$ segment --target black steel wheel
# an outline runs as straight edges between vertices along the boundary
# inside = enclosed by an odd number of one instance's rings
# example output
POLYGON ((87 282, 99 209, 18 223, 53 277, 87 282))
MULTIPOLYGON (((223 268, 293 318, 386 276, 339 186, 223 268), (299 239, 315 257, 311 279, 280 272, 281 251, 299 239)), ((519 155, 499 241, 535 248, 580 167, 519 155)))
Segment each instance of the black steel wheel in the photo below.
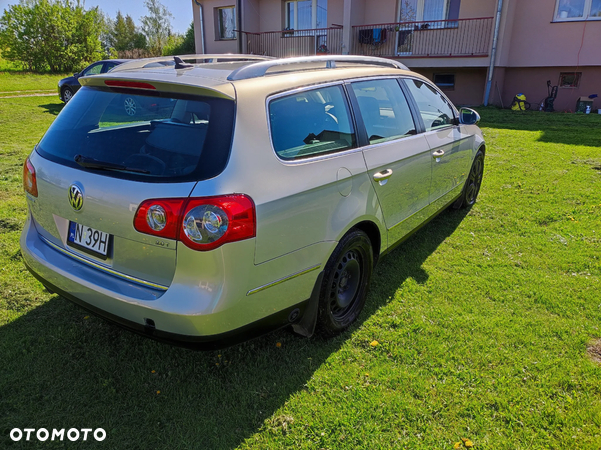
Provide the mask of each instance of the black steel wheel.
POLYGON ((365 303, 367 292, 373 269, 373 251, 369 237, 362 230, 352 230, 341 240, 331 256, 326 266, 320 296, 318 323, 322 331, 328 334, 336 334, 348 327, 359 315, 365 303))
POLYGON ((471 207, 476 201, 482 183, 484 171, 484 153, 479 149, 475 157, 469 174, 460 197, 452 206, 456 209, 463 207, 471 207))

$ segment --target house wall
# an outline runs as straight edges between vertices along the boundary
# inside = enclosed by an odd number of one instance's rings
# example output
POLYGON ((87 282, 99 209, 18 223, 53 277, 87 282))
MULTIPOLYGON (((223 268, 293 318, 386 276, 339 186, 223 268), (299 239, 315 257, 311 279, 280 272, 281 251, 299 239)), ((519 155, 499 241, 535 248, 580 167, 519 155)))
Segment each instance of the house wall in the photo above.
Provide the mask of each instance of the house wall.
POLYGON ((257 32, 261 31, 260 28, 260 0, 246 0, 242 2, 242 8, 243 24, 241 30, 249 32, 257 32))
MULTIPOLYGON (((237 53, 238 47, 236 39, 232 40, 221 40, 217 39, 216 31, 215 8, 230 6, 235 6, 236 2, 235 0, 206 0, 201 2, 203 6, 202 10, 204 27, 205 49, 205 53, 209 54, 222 53, 237 53)), ((195 32, 199 33, 200 25, 195 22, 195 32)), ((196 49, 198 53, 202 52, 198 45, 196 49)), ((197 9, 199 7, 194 4, 193 8, 197 9)))
POLYGON ((513 5, 515 9, 512 20, 512 30, 505 38, 509 43, 509 50, 502 64, 511 67, 546 67, 550 66, 563 67, 571 65, 578 66, 601 65, 601 21, 560 22, 552 23, 556 4, 555 0, 537 0, 519 1, 513 0, 513 5))
MULTIPOLYGON (((534 109, 538 109, 537 105, 547 97, 547 80, 551 80, 552 85, 557 85, 559 80, 559 73, 573 71, 575 67, 570 66, 566 67, 551 67, 505 68, 503 102, 505 107, 511 105, 514 96, 519 93, 524 93, 534 109)), ((559 88, 557 98, 553 104, 556 111, 574 111, 578 99, 582 96, 587 97, 592 94, 597 94, 601 97, 601 66, 589 67, 578 68, 582 75, 579 88, 559 88)), ((593 110, 601 109, 601 98, 596 98, 593 102, 593 110)))
POLYGON ((415 71, 434 81, 434 74, 455 74, 455 85, 454 89, 443 89, 443 91, 456 106, 480 106, 483 102, 483 95, 485 87, 487 70, 484 68, 449 68, 445 69, 437 68, 416 68, 415 71))
POLYGON ((496 12, 496 7, 497 3, 496 0, 461 0, 459 15, 459 19, 478 18, 489 17, 493 16, 496 12))
MULTIPOLYGON (((582 72, 582 77, 578 88, 560 88, 554 104, 556 111, 573 111, 580 96, 601 93, 601 21, 553 22, 556 0, 505 0, 505 4, 500 32, 497 60, 491 93, 492 104, 501 106, 497 86, 501 92, 503 106, 508 107, 517 93, 524 93, 533 107, 547 96, 547 80, 551 81, 552 85, 558 85, 560 72, 582 72)), ((594 108, 601 108, 601 102, 596 98, 594 108)))

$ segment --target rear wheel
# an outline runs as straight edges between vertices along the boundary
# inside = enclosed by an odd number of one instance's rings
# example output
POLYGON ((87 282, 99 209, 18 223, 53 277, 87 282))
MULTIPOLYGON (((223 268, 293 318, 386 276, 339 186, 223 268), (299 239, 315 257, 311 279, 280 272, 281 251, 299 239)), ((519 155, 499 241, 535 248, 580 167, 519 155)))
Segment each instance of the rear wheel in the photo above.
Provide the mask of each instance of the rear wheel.
POLYGON ((370 239, 363 231, 353 230, 343 237, 334 251, 326 266, 320 296, 318 323, 322 331, 331 335, 341 332, 349 326, 359 315, 365 303, 367 292, 373 269, 373 252, 370 239))
POLYGON ((126 97, 124 100, 124 108, 126 113, 130 116, 134 116, 136 114, 138 107, 137 109, 137 104, 134 98, 132 97, 126 97))
POLYGON ((75 94, 74 93, 72 89, 68 87, 64 87, 62 91, 62 98, 65 104, 69 102, 73 96, 75 94))
POLYGON ((484 170, 484 154, 480 149, 475 157, 469 174, 460 197, 452 206, 456 209, 463 207, 469 207, 475 204, 482 183, 484 170))

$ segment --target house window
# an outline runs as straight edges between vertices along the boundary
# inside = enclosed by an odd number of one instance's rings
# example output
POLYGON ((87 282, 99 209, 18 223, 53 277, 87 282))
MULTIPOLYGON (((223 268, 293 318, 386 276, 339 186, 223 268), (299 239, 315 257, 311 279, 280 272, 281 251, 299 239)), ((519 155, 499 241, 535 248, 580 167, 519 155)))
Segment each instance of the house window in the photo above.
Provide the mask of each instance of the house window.
POLYGON ((234 6, 215 8, 216 28, 216 40, 229 40, 236 39, 236 15, 234 6))
POLYGON ((443 90, 454 90, 455 86, 455 74, 434 74, 433 80, 436 85, 443 90))
POLYGON ((294 0, 285 2, 285 28, 289 30, 303 30, 321 28, 327 28, 327 0, 294 0))
POLYGON ((579 87, 580 80, 582 73, 580 72, 566 72, 560 73, 559 86, 563 88, 575 88, 579 87))
POLYGON ((601 0, 556 0, 556 6, 555 10, 554 21, 566 21, 589 20, 601 20, 601 0))
POLYGON ((399 0, 398 7, 398 12, 397 21, 404 22, 450 20, 457 20, 459 17, 460 0, 399 0))

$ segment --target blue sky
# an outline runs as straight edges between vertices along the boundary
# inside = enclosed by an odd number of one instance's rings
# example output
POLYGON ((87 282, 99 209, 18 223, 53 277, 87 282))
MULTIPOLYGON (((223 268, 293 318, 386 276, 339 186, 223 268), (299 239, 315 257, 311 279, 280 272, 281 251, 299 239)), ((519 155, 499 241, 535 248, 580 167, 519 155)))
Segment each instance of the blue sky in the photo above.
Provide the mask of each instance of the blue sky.
MULTIPOLYGON (((144 5, 144 0, 85 0, 83 2, 87 10, 92 7, 99 6, 101 10, 111 18, 115 18, 117 11, 120 10, 123 15, 129 14, 134 20, 136 25, 140 25, 140 17, 148 13, 144 5)), ((161 0, 161 3, 170 11, 173 16, 171 20, 172 29, 176 32, 183 33, 186 31, 193 19, 192 12, 192 0, 161 0)), ((0 0, 0 16, 7 6, 20 3, 18 0, 0 0)))

